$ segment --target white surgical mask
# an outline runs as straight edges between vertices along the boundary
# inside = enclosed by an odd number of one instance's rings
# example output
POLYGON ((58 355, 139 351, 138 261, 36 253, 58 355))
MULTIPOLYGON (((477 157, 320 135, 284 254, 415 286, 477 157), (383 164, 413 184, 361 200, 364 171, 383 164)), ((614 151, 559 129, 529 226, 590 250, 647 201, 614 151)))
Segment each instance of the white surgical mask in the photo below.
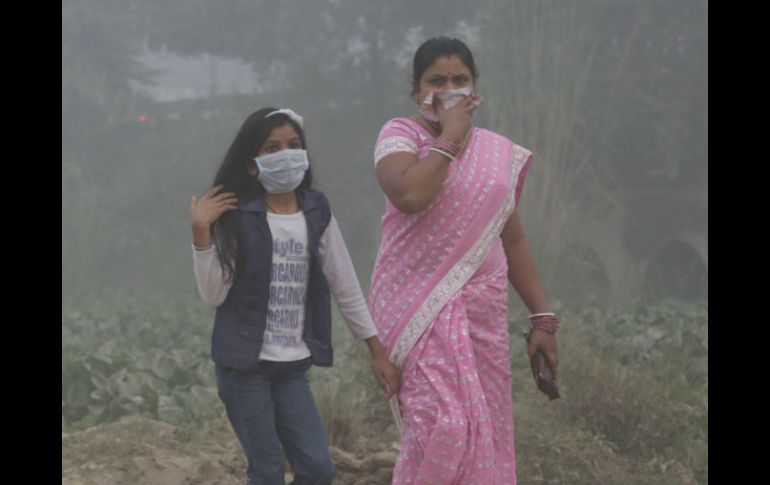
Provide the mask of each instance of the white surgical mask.
POLYGON ((472 94, 472 88, 469 86, 462 88, 450 89, 442 91, 433 91, 427 95, 420 105, 420 112, 424 118, 430 121, 438 122, 439 120, 433 105, 435 95, 441 103, 445 110, 455 106, 466 97, 472 94))
POLYGON ((254 158, 259 170, 258 179, 269 193, 284 193, 293 191, 300 184, 304 177, 305 173, 309 166, 306 149, 286 149, 281 151, 268 154, 254 158))

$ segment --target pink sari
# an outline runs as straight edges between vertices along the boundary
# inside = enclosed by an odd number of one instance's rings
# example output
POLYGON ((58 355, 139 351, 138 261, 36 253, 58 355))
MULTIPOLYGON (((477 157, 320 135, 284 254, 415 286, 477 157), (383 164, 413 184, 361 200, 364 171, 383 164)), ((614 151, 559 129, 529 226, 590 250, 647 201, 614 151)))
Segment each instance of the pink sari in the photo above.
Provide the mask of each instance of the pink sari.
MULTIPOLYGON (((434 202, 423 212, 412 216, 398 211, 388 199, 382 220, 381 243, 373 271, 369 303, 380 337, 394 363, 402 371, 403 387, 391 404, 402 441, 393 476, 393 484, 516 484, 507 316, 507 264, 500 237, 503 226, 516 207, 532 153, 496 133, 474 127, 465 152, 450 165, 448 176, 434 202)), ((375 148, 375 161, 395 151, 409 151, 424 159, 434 138, 414 120, 395 118, 384 125, 375 148)))

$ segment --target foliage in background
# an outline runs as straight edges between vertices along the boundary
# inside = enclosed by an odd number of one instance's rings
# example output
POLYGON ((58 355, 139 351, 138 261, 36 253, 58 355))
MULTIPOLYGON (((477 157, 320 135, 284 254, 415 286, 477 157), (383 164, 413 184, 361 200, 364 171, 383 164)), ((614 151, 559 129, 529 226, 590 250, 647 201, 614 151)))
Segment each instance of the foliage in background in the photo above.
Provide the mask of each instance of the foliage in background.
MULTIPOLYGON (((561 399, 549 403, 533 384, 519 326, 525 316, 512 315, 511 335, 513 390, 516 424, 517 459, 520 479, 529 483, 706 483, 708 450, 708 356, 707 301, 694 305, 670 302, 631 311, 616 309, 590 309, 577 313, 563 312, 565 324, 559 334, 561 399)), ((216 395, 213 367, 208 357, 211 316, 198 302, 178 302, 173 305, 154 305, 138 312, 136 302, 124 298, 88 311, 64 311, 62 342, 62 432, 116 421, 121 416, 137 414, 198 430, 198 439, 206 439, 200 430, 221 427, 222 407, 216 395)), ((361 455, 388 449, 398 440, 390 412, 370 372, 366 345, 353 341, 339 318, 335 320, 335 366, 330 369, 313 368, 308 375, 331 445, 361 455)))
POLYGON ((62 297, 70 303, 98 297, 104 289, 147 296, 165 292, 171 297, 190 294, 188 214, 190 196, 206 189, 243 118, 259 106, 288 104, 304 114, 319 188, 328 194, 360 275, 367 275, 375 256, 383 198, 372 169, 372 145, 385 119, 415 113, 410 96, 411 55, 422 39, 446 33, 466 40, 475 53, 481 72, 479 90, 488 99, 479 110, 479 124, 507 135, 536 153, 522 200, 522 214, 547 288, 553 293, 567 293, 559 277, 561 256, 590 267, 579 275, 593 289, 613 284, 601 275, 600 262, 571 247, 572 237, 598 223, 617 229, 614 237, 628 254, 606 255, 600 247, 586 248, 609 266, 648 254, 663 233, 689 227, 704 231, 706 206, 658 198, 655 204, 630 198, 630 190, 662 189, 707 194, 707 2, 700 0, 677 1, 583 0, 579 2, 482 0, 471 12, 456 0, 442 2, 439 10, 425 2, 314 2, 313 22, 307 22, 304 2, 216 2, 173 0, 167 2, 68 0, 62 4, 62 297), (131 88, 134 83, 152 83, 155 75, 137 59, 146 50, 162 49, 185 56, 208 54, 239 59, 250 65, 261 88, 249 95, 213 91, 210 98, 160 103, 131 88))

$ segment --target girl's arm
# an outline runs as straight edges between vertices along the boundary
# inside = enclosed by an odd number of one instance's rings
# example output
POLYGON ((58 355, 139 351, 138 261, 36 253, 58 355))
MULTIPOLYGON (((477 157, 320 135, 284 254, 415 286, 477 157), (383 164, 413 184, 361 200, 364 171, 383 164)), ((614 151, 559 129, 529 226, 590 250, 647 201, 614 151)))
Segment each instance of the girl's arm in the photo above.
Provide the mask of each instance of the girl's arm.
POLYGON ((233 193, 229 192, 219 193, 223 187, 219 185, 209 190, 199 199, 193 196, 190 208, 191 214, 191 225, 193 236, 193 254, 194 272, 199 293, 204 303, 210 306, 218 306, 224 302, 231 285, 225 282, 221 265, 211 240, 210 231, 211 225, 223 212, 237 209, 237 201, 233 193))
POLYGON ((199 295, 205 304, 212 307, 217 307, 223 303, 227 295, 232 284, 225 281, 221 264, 216 252, 216 248, 212 245, 206 249, 201 250, 196 248, 194 243, 193 248, 193 264, 195 277, 199 295))
POLYGON ((400 389, 400 380, 395 366, 388 360, 385 350, 380 341, 351 260, 335 218, 332 214, 330 222, 320 240, 319 252, 323 271, 338 307, 353 337, 359 340, 365 340, 370 350, 371 362, 374 374, 385 394, 385 399, 389 399, 400 389))

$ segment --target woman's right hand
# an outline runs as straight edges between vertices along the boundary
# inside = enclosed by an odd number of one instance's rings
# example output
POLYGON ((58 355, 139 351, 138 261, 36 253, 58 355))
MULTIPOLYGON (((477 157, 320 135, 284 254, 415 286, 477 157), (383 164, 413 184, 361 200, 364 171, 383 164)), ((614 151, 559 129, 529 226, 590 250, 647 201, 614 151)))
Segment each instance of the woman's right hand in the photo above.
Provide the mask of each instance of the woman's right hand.
POLYGON ((209 190, 199 199, 193 196, 190 208, 194 242, 196 246, 205 247, 210 245, 209 229, 215 220, 222 214, 227 211, 237 209, 237 200, 234 193, 229 192, 219 193, 223 186, 219 185, 209 190))
POLYGON ((450 109, 444 109, 440 101, 436 100, 435 108, 442 130, 441 135, 448 137, 457 143, 461 143, 464 139, 471 126, 471 121, 473 113, 477 108, 479 103, 479 96, 473 94, 468 96, 450 109))

